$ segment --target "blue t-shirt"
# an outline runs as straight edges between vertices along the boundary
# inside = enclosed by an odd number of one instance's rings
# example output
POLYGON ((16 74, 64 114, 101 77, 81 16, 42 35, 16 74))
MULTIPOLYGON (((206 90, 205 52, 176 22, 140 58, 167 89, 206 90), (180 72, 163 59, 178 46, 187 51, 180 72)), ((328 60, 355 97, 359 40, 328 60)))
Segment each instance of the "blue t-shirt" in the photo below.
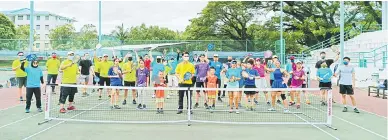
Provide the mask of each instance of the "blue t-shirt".
POLYGON ((354 71, 354 68, 350 66, 340 66, 336 73, 339 73, 339 78, 340 76, 339 83, 339 84, 346 85, 352 85, 353 81, 352 75, 354 71))
POLYGON ((259 76, 258 72, 256 70, 252 69, 248 69, 244 70, 249 74, 249 77, 247 78, 245 78, 245 85, 255 85, 255 78, 251 79, 250 78, 250 77, 254 77, 259 76))
MULTIPOLYGON (((292 63, 288 63, 286 66, 286 71, 289 73, 294 70, 292 68, 292 63)), ((292 74, 290 74, 290 78, 292 78, 292 74)))
MULTIPOLYGON (((118 77, 113 77, 115 78, 110 78, 110 82, 111 86, 117 86, 122 85, 122 79, 118 77)), ((108 75, 111 76, 117 76, 117 75, 115 72, 114 74, 113 67, 111 67, 108 72, 108 75)), ((118 68, 121 72, 121 68, 119 67, 118 68)))
POLYGON ((165 71, 165 68, 163 64, 159 63, 152 63, 152 67, 151 65, 152 69, 152 76, 158 76, 158 75, 160 71, 163 72, 165 71))
POLYGON ((244 78, 241 77, 241 72, 243 71, 241 67, 240 68, 236 68, 240 71, 240 75, 241 79, 239 81, 239 85, 241 88, 244 84, 244 78))
POLYGON ((43 75, 42 69, 38 67, 36 68, 31 67, 27 67, 26 69, 25 67, 25 71, 27 74, 27 83, 26 87, 29 88, 33 88, 40 87, 40 77, 44 76, 43 75))
POLYGON ((171 67, 171 71, 168 73, 173 74, 175 74, 175 70, 177 66, 178 62, 177 64, 177 60, 176 62, 175 60, 171 62, 171 60, 168 62, 170 67, 171 67))
POLYGON ((330 77, 332 77, 333 74, 330 68, 320 68, 317 70, 317 74, 316 76, 324 79, 322 80, 319 81, 325 83, 331 82, 330 77))
POLYGON ((221 75, 220 74, 223 67, 222 63, 218 61, 217 62, 213 61, 212 61, 209 63, 210 67, 214 67, 215 69, 215 74, 219 80, 220 78, 221 80, 221 75))
MULTIPOLYGON (((229 79, 233 76, 236 78, 241 78, 241 69, 236 68, 232 69, 234 68, 229 68, 226 73, 226 77, 229 79)), ((234 82, 229 82, 229 85, 234 86, 238 86, 236 85, 240 82, 238 81, 234 82)))

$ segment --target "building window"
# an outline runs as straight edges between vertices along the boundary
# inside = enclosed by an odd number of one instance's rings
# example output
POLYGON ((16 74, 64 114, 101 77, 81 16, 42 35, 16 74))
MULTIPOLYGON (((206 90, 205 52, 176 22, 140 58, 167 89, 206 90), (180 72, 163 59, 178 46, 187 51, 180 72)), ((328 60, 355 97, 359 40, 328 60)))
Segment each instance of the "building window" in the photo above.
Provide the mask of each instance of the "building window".
POLYGON ((40 43, 36 43, 36 48, 40 48, 40 43))
POLYGON ((45 16, 45 20, 49 20, 49 16, 45 16))
POLYGON ((45 30, 49 30, 49 25, 45 25, 45 30))
POLYGON ((30 15, 27 15, 27 20, 30 20, 30 15))
POLYGON ((40 20, 40 16, 37 16, 37 20, 40 20))
POLYGON ((18 16, 18 20, 23 20, 23 16, 18 16))
POLYGON ((36 30, 40 30, 40 25, 36 25, 36 30))
POLYGON ((45 43, 45 48, 49 48, 49 43, 45 43))
POLYGON ((47 34, 45 34, 45 39, 49 39, 49 35, 47 34))

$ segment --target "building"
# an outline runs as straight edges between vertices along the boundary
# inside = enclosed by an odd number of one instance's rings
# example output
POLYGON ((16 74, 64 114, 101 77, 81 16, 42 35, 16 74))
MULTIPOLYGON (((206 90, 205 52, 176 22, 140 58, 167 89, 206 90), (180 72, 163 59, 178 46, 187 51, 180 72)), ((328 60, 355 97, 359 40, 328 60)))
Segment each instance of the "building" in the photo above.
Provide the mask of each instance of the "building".
MULTIPOLYGON (((62 25, 68 24, 72 24, 77 21, 73 18, 70 18, 62 16, 46 11, 34 11, 34 27, 35 33, 38 38, 34 43, 34 45, 33 50, 36 51, 47 50, 51 48, 49 36, 49 32, 50 30, 62 25)), ((16 26, 29 25, 30 23, 30 9, 28 8, 24 8, 20 9, 7 11, 0 11, 0 13, 2 13, 6 15, 15 25, 16 26)))

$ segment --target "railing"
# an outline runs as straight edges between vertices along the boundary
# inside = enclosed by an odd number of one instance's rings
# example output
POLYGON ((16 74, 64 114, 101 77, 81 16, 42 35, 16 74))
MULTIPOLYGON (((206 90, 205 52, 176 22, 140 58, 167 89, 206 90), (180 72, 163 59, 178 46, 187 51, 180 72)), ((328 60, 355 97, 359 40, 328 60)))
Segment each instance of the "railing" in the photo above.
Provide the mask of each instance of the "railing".
POLYGON ((382 24, 376 24, 372 25, 368 25, 368 28, 367 26, 366 28, 367 25, 361 26, 360 25, 360 29, 361 31, 359 32, 363 33, 366 32, 370 32, 382 30, 382 24))
POLYGON ((353 59, 358 60, 358 66, 361 67, 367 67, 367 64, 373 64, 374 67, 376 67, 380 66, 379 63, 380 61, 381 67, 386 68, 387 68, 387 59, 388 45, 383 45, 385 46, 380 47, 368 52, 355 52, 347 54, 351 57, 349 58, 353 59))

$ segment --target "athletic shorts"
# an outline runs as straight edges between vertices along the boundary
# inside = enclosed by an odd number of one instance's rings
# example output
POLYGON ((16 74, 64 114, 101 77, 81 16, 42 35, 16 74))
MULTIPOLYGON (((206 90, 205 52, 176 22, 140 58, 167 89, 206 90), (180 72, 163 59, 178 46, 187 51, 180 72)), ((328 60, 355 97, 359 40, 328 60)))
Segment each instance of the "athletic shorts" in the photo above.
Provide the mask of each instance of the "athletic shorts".
POLYGON ((124 81, 124 86, 133 87, 135 87, 135 82, 133 81, 134 82, 124 81))
POLYGON ((164 102, 164 98, 156 98, 156 101, 155 99, 156 103, 160 103, 164 102))
POLYGON ((339 90, 340 94, 353 95, 354 93, 352 85, 344 85, 340 84, 339 88, 340 86, 340 92, 339 90))
POLYGON ((302 88, 306 88, 308 86, 306 84, 302 84, 302 88))
POLYGON ((109 86, 122 86, 122 84, 121 83, 113 84, 113 83, 109 86))
POLYGON ((27 79, 27 77, 17 77, 18 87, 21 88, 24 86, 25 87, 26 87, 27 79))
POLYGON ((104 86, 104 82, 106 86, 109 86, 110 84, 110 78, 104 77, 100 77, 100 81, 99 82, 100 86, 104 86))
POLYGON ((267 80, 263 77, 261 79, 257 79, 255 80, 255 84, 256 88, 268 88, 267 80))
MULTIPOLYGON (((254 91, 245 91, 243 92, 247 95, 253 95, 257 93, 254 91)), ((256 88, 256 86, 254 85, 245 85, 245 88, 249 89, 250 88, 256 88)))
POLYGON ((79 78, 79 82, 82 83, 89 82, 89 77, 91 76, 87 75, 80 75, 79 78))
MULTIPOLYGON (((200 87, 204 88, 204 82, 196 82, 196 87, 198 88, 202 88, 200 87)), ((200 92, 200 90, 196 90, 196 92, 200 92)), ((203 92, 205 92, 204 90, 203 92)))
POLYGON ((228 82, 226 86, 226 88, 239 88, 240 87, 239 82, 240 81, 237 81, 233 82, 228 82))
POLYGON ((332 83, 331 82, 323 83, 325 82, 320 82, 319 85, 320 88, 331 88, 332 87, 332 83))

